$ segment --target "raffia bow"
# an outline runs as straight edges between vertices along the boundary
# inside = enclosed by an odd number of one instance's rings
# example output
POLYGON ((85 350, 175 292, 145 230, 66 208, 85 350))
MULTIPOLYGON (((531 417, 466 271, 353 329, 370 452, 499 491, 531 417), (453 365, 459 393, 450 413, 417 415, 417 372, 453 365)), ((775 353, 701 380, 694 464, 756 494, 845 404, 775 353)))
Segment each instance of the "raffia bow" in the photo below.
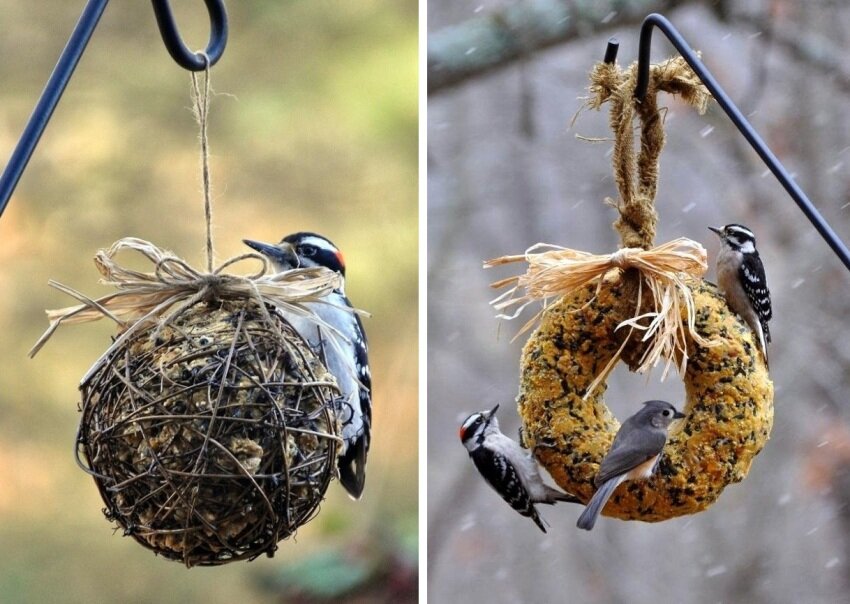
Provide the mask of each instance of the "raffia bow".
POLYGON ((499 313, 498 318, 515 319, 529 304, 541 301, 544 307, 522 327, 516 337, 533 328, 552 298, 565 296, 594 281, 601 287, 604 276, 612 269, 637 268, 641 273, 638 288, 637 308, 641 308, 643 288, 648 288, 654 310, 621 322, 616 329, 628 327, 630 331, 617 353, 588 389, 586 397, 602 382, 618 360, 633 330, 644 331, 641 341, 649 343, 639 362, 637 372, 645 372, 665 360, 664 379, 677 356, 681 359, 678 368, 683 375, 687 364, 686 328, 682 320, 681 305, 686 307, 687 330, 694 341, 703 346, 714 345, 696 332, 694 303, 686 280, 703 276, 707 269, 707 252, 701 244, 686 238, 680 238, 648 250, 637 248, 622 248, 609 255, 598 255, 553 245, 540 243, 531 247, 522 255, 509 255, 485 261, 484 268, 522 261, 529 263, 526 273, 494 282, 490 286, 498 289, 511 286, 509 290, 490 302, 499 313))
MULTIPOLYGON (((103 284, 113 286, 117 291, 96 299, 92 299, 69 287, 51 280, 49 285, 81 301, 79 305, 46 311, 51 324, 28 354, 34 356, 62 324, 85 323, 108 317, 117 322, 123 331, 104 355, 108 355, 142 327, 156 325, 153 337, 182 313, 200 301, 212 299, 253 299, 269 325, 273 325, 267 305, 279 310, 309 318, 330 331, 333 339, 344 337, 322 321, 305 303, 327 303, 324 298, 342 285, 342 276, 322 267, 297 269, 270 274, 267 260, 259 254, 247 253, 229 259, 211 272, 198 271, 182 259, 145 240, 134 238, 124 238, 117 241, 108 249, 99 250, 94 259, 103 284), (123 249, 139 252, 155 266, 152 272, 141 272, 124 267, 114 259, 123 249), (226 269, 249 258, 262 262, 262 269, 246 276, 224 273, 226 269)), ((364 315, 363 311, 347 309, 364 315)))

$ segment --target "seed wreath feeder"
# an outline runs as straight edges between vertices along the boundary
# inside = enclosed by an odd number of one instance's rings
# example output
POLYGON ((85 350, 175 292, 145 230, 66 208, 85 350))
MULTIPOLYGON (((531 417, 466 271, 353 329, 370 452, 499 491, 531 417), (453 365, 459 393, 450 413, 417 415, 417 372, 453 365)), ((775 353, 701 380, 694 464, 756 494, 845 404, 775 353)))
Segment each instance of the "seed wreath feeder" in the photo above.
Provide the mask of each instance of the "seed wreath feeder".
POLYGON ((716 285, 702 279, 707 268, 705 248, 689 239, 678 239, 654 248, 655 227, 658 217, 653 206, 656 192, 659 156, 664 143, 663 121, 657 103, 658 91, 678 95, 702 114, 713 96, 849 270, 850 253, 671 23, 659 14, 647 16, 641 30, 638 62, 624 69, 615 64, 619 44, 611 38, 603 61, 592 69, 588 107, 597 109, 608 102, 614 139, 613 168, 620 199, 607 201, 620 212, 614 227, 620 233, 622 248, 610 255, 598 255, 539 243, 521 255, 501 257, 484 263, 488 267, 522 261, 528 262, 527 273, 495 282, 493 287, 510 289, 492 302, 503 318, 513 319, 529 304, 542 300, 544 308, 519 331, 535 328, 522 350, 518 402, 524 445, 532 450, 560 487, 587 502, 595 491, 593 479, 620 426, 604 402, 605 380, 619 361, 633 371, 646 371, 663 362, 666 371, 677 366, 686 388, 685 419, 672 429, 657 471, 650 480, 626 482, 610 500, 603 513, 623 519, 658 521, 705 510, 728 485, 744 479, 753 460, 768 440, 773 422, 773 384, 749 326, 730 310, 716 285), (682 55, 655 65, 649 64, 651 33, 658 26, 682 55), (634 119, 640 124, 640 148, 635 154, 634 119))
MULTIPOLYGON (((223 0, 205 0, 212 28, 207 50, 193 54, 182 41, 167 0, 151 0, 164 42, 174 61, 192 73, 194 108, 200 131, 207 241, 206 272, 149 242, 127 236, 95 254, 95 263, 103 283, 117 290, 96 300, 51 280, 51 285, 80 301, 79 305, 47 312, 51 325, 30 352, 33 356, 61 325, 109 318, 119 325, 112 344, 81 380, 81 413, 75 448, 77 463, 93 478, 105 504, 104 514, 137 542, 161 556, 191 565, 211 566, 273 554, 280 543, 317 514, 342 452, 339 387, 321 358, 283 317, 292 313, 315 321, 325 346, 338 346, 341 336, 309 307, 341 286, 341 276, 325 268, 300 268, 275 274, 264 257, 249 252, 213 266, 210 182, 206 126, 210 100, 209 69, 220 59, 227 41, 227 18, 223 0), (141 254, 152 266, 147 272, 124 267, 116 257, 131 253, 141 254), (229 273, 229 267, 247 261, 259 261, 263 267, 248 276, 229 273), (193 73, 204 70, 203 86, 193 73)), ((0 180, 0 213, 4 209, 108 1, 89 1, 0 180)))

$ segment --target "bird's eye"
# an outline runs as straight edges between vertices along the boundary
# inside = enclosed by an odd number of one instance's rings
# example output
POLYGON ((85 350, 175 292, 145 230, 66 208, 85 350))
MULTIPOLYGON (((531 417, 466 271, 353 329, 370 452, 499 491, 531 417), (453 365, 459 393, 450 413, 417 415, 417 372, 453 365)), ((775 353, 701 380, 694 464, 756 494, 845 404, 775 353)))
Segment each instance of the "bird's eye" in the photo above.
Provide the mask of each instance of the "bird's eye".
POLYGON ((669 417, 671 414, 672 413, 668 410, 665 410, 662 412, 665 417, 669 417))
POLYGON ((317 248, 312 245, 303 245, 299 247, 300 255, 307 257, 311 257, 315 256, 317 252, 317 248))

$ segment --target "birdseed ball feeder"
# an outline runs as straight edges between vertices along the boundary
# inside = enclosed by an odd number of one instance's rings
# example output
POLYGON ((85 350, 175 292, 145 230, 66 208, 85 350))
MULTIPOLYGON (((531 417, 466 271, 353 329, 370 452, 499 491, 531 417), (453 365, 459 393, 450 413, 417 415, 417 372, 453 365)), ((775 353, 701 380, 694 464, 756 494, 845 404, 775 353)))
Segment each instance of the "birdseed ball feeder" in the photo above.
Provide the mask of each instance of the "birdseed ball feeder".
POLYGON ((542 299, 545 308, 519 332, 534 328, 522 351, 518 403, 524 442, 561 488, 587 502, 596 490, 592 481, 620 426, 604 402, 605 380, 619 361, 633 371, 646 371, 664 361, 666 373, 675 364, 685 382, 685 418, 672 428, 657 471, 650 480, 625 482, 612 496, 603 514, 629 520, 659 521, 704 510, 715 501, 726 486, 742 480, 769 437, 773 420, 773 384, 749 326, 729 308, 715 285, 701 279, 707 269, 705 249, 699 243, 683 238, 653 248, 657 215, 653 206, 656 192, 659 156, 665 139, 656 96, 660 90, 677 95, 703 113, 711 95, 680 56, 651 67, 647 93, 641 101, 635 101, 636 64, 623 70, 612 62, 598 63, 591 75, 589 107, 597 109, 608 101, 614 138, 614 175, 621 198, 608 202, 620 211, 614 226, 621 236, 622 248, 613 254, 599 256, 565 248, 537 244, 524 254, 487 261, 485 267, 526 260, 528 273, 496 282, 493 287, 513 286, 493 302, 498 310, 520 308, 504 318, 515 318, 526 305, 542 299), (635 113, 641 126, 639 151, 635 157, 633 126, 635 113))
POLYGON ((250 306, 229 302, 221 304, 200 303, 179 317, 154 338, 150 329, 139 331, 101 360, 81 385, 82 409, 78 440, 83 459, 106 504, 105 514, 138 542, 164 556, 187 563, 207 565, 274 552, 279 541, 291 535, 315 514, 334 473, 339 427, 331 405, 335 392, 335 382, 299 335, 277 315, 278 330, 269 329, 262 315, 250 306))
MULTIPOLYGON (((81 415, 77 437, 77 463, 92 476, 105 504, 104 515, 135 540, 163 557, 183 562, 187 566, 221 564, 275 553, 278 543, 314 517, 333 477, 341 447, 337 384, 322 362, 277 310, 284 307, 309 312, 301 303, 320 298, 338 285, 338 276, 324 269, 299 269, 267 276, 264 270, 250 277, 199 273, 174 256, 141 239, 124 239, 97 254, 96 263, 106 283, 116 286, 120 292, 78 306, 49 312, 51 327, 34 349, 33 355, 63 322, 85 322, 109 315, 122 325, 112 345, 81 380, 81 415), (137 250, 157 265, 153 272, 143 273, 122 268, 113 257, 123 249, 137 250)), ((53 284, 85 301, 85 297, 64 286, 53 284)))

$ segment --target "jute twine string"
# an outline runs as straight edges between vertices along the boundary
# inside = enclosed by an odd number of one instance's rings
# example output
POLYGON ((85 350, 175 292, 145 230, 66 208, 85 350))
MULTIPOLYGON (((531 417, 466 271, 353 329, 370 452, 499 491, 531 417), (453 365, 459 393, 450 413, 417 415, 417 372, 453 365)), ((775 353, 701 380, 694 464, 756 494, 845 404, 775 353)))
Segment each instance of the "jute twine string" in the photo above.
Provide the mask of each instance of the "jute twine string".
POLYGON ((212 212, 209 158, 209 144, 207 132, 208 117, 210 102, 210 60, 205 52, 201 52, 205 62, 203 93, 200 89, 196 72, 191 72, 191 76, 193 99, 193 113, 199 126, 199 137, 201 152, 201 169, 204 200, 206 235, 207 273, 213 272, 214 254, 212 234, 212 212))
POLYGON ((694 301, 686 281, 704 276, 707 269, 707 254, 702 244, 686 238, 680 238, 653 248, 658 215, 653 206, 657 188, 659 157, 664 144, 664 133, 657 102, 658 91, 677 94, 703 114, 711 95, 682 58, 678 57, 651 67, 649 88, 643 102, 634 99, 637 64, 622 69, 615 64, 598 63, 591 73, 590 97, 586 102, 587 107, 598 109, 606 102, 610 102, 610 125, 614 135, 613 168, 620 199, 606 201, 618 209, 620 215, 613 225, 620 235, 623 247, 612 254, 598 255, 553 245, 540 243, 528 248, 524 254, 505 256, 486 261, 485 268, 521 261, 528 263, 527 273, 493 282, 492 287, 509 289, 491 302, 501 318, 514 319, 531 303, 541 301, 544 308, 522 326, 517 337, 535 325, 551 300, 567 295, 593 282, 600 288, 608 271, 636 269, 641 277, 637 281, 636 315, 621 322, 616 329, 629 328, 618 352, 585 393, 586 398, 606 378, 636 331, 644 333, 640 341, 648 342, 635 371, 645 372, 664 360, 663 380, 673 363, 684 374, 688 358, 686 330, 697 344, 708 346, 714 344, 696 333, 694 301), (635 156, 633 124, 636 115, 641 127, 639 152, 635 156), (649 290, 651 311, 641 313, 643 290, 649 290), (682 305, 686 312, 686 320, 682 319, 682 305))
MULTIPOLYGON (((215 269, 213 265, 212 212, 207 124, 210 101, 209 59, 202 87, 192 73, 192 85, 194 113, 200 127, 201 165, 205 211, 207 271, 203 272, 194 268, 186 261, 146 240, 130 237, 121 239, 96 253, 94 262, 101 275, 100 282, 118 290, 95 300, 72 288, 52 280, 49 285, 78 300, 81 304, 64 308, 46 311, 50 324, 28 354, 33 358, 61 325, 92 322, 107 317, 119 324, 122 332, 100 359, 105 359, 141 329, 155 325, 150 337, 155 338, 180 315, 201 301, 247 299, 255 302, 268 327, 281 335, 278 323, 272 320, 267 307, 308 318, 324 329, 333 347, 346 337, 321 319, 306 303, 328 303, 325 297, 343 285, 341 275, 323 267, 299 268, 279 273, 270 272, 268 260, 258 253, 246 253, 227 259, 215 269), (145 257, 154 267, 148 272, 137 271, 118 264, 114 257, 124 250, 134 251, 145 257), (247 260, 255 260, 261 262, 261 268, 250 275, 234 275, 223 271, 247 260)), ((347 311, 368 315, 363 311, 345 307, 347 311)), ((96 362, 83 382, 99 367, 96 362)))

